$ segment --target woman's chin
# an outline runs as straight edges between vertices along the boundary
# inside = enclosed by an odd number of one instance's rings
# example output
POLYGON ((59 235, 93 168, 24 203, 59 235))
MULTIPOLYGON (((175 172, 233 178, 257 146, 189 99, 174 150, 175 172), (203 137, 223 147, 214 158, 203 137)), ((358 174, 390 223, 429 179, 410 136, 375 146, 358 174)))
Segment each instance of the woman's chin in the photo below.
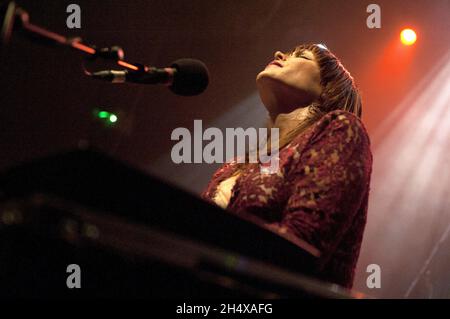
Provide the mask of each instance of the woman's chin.
POLYGON ((266 76, 266 71, 264 70, 257 74, 256 78, 256 82, 258 82, 263 78, 266 76))
POLYGON ((279 82, 274 74, 268 70, 264 70, 257 75, 256 79, 256 83, 258 87, 271 87, 275 85, 276 85, 277 82, 279 82))

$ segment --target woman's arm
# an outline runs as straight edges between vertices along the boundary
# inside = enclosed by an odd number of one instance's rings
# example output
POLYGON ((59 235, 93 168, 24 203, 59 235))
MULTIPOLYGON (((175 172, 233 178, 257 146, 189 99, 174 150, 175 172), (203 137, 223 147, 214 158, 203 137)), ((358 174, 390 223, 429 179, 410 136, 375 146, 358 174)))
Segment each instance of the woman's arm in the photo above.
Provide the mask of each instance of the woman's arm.
POLYGON ((282 220, 279 226, 279 232, 289 232, 317 248, 325 259, 331 255, 347 230, 351 225, 356 214, 369 187, 372 162, 369 139, 365 130, 358 118, 346 112, 333 112, 326 115, 330 119, 325 122, 323 129, 316 135, 312 137, 311 142, 303 151, 296 166, 289 173, 293 188, 292 193, 282 214, 282 220))

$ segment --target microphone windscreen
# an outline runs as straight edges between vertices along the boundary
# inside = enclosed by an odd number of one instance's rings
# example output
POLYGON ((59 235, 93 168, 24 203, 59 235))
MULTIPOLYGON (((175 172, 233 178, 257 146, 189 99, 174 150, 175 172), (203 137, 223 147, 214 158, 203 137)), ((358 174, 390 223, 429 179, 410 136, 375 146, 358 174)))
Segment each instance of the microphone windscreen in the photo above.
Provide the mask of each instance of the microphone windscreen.
POLYGON ((201 93, 205 90, 208 85, 209 81, 209 73, 207 68, 205 64, 199 60, 193 59, 183 58, 185 59, 179 59, 172 63, 171 67, 176 69, 172 85, 169 87, 175 94, 185 96, 190 96, 197 95, 201 93))

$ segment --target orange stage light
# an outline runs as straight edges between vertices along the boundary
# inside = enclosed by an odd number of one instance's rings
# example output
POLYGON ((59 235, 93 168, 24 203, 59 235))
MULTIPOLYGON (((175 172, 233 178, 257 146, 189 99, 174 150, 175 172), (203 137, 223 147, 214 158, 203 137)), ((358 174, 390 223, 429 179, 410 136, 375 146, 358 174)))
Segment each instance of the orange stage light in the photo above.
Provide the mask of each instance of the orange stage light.
POLYGON ((403 44, 408 46, 414 44, 416 41, 417 37, 415 31, 411 29, 405 29, 401 31, 400 36, 401 41, 403 44))

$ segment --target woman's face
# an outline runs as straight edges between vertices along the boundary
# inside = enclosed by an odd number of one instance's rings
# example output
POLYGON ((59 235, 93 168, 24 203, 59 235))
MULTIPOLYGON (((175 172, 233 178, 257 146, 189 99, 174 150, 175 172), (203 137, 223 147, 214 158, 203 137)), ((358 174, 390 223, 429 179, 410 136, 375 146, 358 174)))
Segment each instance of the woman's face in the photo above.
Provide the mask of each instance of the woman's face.
POLYGON ((323 90, 320 83, 320 71, 319 66, 312 51, 306 50, 302 52, 294 52, 288 55, 278 51, 274 54, 275 59, 261 72, 257 75, 256 82, 262 101, 271 115, 276 115, 280 113, 288 113, 300 107, 306 106, 317 100, 323 90))

